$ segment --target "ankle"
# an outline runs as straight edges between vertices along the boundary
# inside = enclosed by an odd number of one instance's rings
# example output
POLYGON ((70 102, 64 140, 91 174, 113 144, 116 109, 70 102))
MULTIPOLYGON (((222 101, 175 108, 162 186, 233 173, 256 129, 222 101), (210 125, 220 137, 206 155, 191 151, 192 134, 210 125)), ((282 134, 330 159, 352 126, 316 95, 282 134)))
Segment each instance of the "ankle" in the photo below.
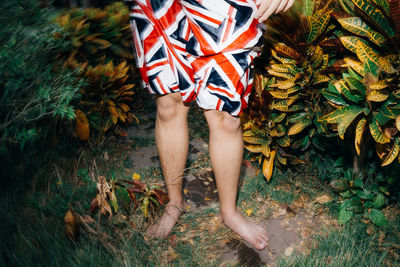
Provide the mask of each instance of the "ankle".
POLYGON ((165 205, 175 206, 183 209, 184 207, 184 200, 179 200, 179 199, 177 200, 169 200, 169 202, 165 205))
POLYGON ((238 213, 237 209, 235 208, 229 208, 231 209, 226 209, 220 210, 220 217, 224 222, 231 219, 233 217, 237 215, 238 213))

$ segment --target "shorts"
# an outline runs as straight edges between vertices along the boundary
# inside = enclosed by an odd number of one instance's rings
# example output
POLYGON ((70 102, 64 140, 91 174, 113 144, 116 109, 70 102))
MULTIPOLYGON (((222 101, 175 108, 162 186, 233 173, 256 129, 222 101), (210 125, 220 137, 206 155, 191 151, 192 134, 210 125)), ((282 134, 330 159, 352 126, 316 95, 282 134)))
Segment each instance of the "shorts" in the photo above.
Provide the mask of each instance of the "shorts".
POLYGON ((255 18, 257 7, 256 0, 135 0, 130 9, 130 24, 132 29, 136 61, 144 83, 150 93, 162 95, 170 93, 180 92, 183 102, 197 101, 198 107, 229 112, 232 116, 237 116, 247 105, 252 85, 252 60, 259 55, 262 45, 262 30, 255 18))

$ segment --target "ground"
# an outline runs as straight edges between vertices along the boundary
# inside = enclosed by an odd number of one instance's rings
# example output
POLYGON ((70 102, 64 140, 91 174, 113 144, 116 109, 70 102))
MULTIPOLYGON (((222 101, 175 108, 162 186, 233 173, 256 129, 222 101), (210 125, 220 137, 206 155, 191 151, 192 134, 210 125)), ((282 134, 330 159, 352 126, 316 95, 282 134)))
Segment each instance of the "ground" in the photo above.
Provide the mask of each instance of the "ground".
MULTIPOLYGON (((366 221, 355 219, 345 226, 339 226, 336 219, 340 200, 318 176, 311 164, 283 170, 276 170, 271 182, 267 183, 260 172, 257 164, 252 163, 246 154, 243 164, 238 201, 238 209, 253 221, 265 228, 270 239, 269 246, 261 251, 255 250, 220 222, 218 218, 218 197, 208 153, 208 132, 201 111, 193 107, 189 115, 190 135, 190 151, 185 174, 184 191, 187 205, 183 214, 170 236, 164 240, 156 240, 146 236, 145 231, 162 213, 162 208, 145 218, 139 207, 136 211, 120 203, 118 212, 112 211, 112 216, 90 211, 90 204, 98 191, 97 185, 99 177, 104 177, 108 181, 124 179, 132 180, 132 174, 140 174, 140 180, 147 185, 164 186, 154 140, 154 102, 150 101, 136 110, 141 124, 126 127, 127 136, 121 137, 109 136, 102 146, 93 144, 84 146, 66 157, 57 157, 38 174, 32 185, 23 195, 27 201, 19 203, 18 213, 9 212, 7 219, 16 224, 10 229, 9 242, 2 247, 11 246, 5 255, 16 265, 110 266, 170 266, 385 266, 395 266, 399 264, 400 244, 400 213, 398 207, 392 204, 384 210, 388 217, 390 227, 379 228, 366 221), (80 232, 72 241, 65 237, 63 219, 70 206, 81 217, 86 227, 81 227, 80 232)), ((13 203, 2 202, 3 210, 11 210, 13 203)))

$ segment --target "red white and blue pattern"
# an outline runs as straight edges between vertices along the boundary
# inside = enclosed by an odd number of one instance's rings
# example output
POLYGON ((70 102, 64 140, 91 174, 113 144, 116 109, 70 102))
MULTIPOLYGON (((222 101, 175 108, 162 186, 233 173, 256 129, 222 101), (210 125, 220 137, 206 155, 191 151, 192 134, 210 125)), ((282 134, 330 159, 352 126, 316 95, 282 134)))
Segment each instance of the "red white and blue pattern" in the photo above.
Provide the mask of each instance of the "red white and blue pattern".
POLYGON ((135 0, 132 6, 130 18, 137 63, 145 85, 151 93, 164 94, 175 92, 180 92, 184 102, 196 101, 201 108, 226 111, 235 116, 239 114, 247 105, 248 99, 252 84, 252 61, 259 53, 262 42, 262 31, 258 26, 258 21, 254 18, 257 8, 255 0, 135 0))

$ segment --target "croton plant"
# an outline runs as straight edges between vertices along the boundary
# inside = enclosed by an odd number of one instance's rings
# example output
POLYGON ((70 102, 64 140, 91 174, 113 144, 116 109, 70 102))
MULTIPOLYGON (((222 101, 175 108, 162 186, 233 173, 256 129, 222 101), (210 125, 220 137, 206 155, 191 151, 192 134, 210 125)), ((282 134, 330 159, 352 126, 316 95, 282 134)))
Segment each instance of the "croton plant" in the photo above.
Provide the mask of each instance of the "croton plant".
POLYGON ((267 62, 264 70, 259 70, 255 80, 255 93, 245 118, 244 129, 244 139, 248 150, 254 153, 253 158, 261 163, 264 175, 269 182, 275 165, 286 165, 289 161, 293 163, 301 162, 296 156, 311 146, 320 147, 326 138, 338 136, 342 139, 353 139, 354 165, 356 173, 362 165, 368 148, 374 145, 382 166, 390 165, 398 156, 400 148, 400 82, 399 78, 400 64, 399 56, 400 52, 400 0, 366 0, 312 1, 301 1, 290 13, 277 15, 268 21, 264 56, 267 62))

